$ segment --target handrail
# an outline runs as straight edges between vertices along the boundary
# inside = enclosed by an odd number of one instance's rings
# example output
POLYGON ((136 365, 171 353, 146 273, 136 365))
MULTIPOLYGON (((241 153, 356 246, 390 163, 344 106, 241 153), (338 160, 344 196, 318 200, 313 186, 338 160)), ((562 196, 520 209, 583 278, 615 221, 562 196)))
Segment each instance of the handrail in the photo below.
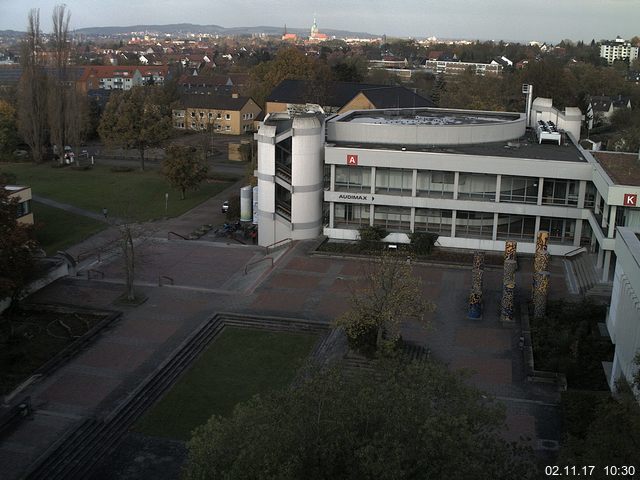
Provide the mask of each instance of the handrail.
POLYGON ((248 271, 248 268, 251 266, 259 263, 266 260, 270 260, 271 262, 271 267, 275 266, 274 265, 274 259, 271 257, 263 257, 263 258, 256 261, 250 263, 246 265, 244 271, 244 275, 247 275, 248 271))
POLYGON ((577 248, 568 252, 563 255, 564 258, 568 258, 568 257, 573 255, 576 254, 581 251, 581 250, 586 251, 586 248, 583 246, 581 246, 577 248))
POLYGON ((168 241, 170 239, 170 235, 172 234, 185 240, 189 240, 190 239, 182 235, 172 231, 170 231, 167 233, 167 237, 168 241))
POLYGON ((93 269, 89 269, 88 271, 87 269, 87 279, 90 280, 92 272, 98 274, 102 280, 103 278, 104 280, 104 272, 97 270, 93 269))
POLYGON ((171 277, 163 275, 158 275, 158 285, 159 287, 163 285, 162 280, 164 279, 168 281, 170 285, 174 285, 174 279, 171 277))
POLYGON ((101 253, 99 250, 98 252, 92 251, 88 251, 86 252, 82 252, 77 255, 76 258, 77 263, 79 263, 83 258, 87 258, 95 254, 97 257, 98 262, 101 262, 101 253))
POLYGON ((268 254, 271 248, 274 247, 279 246, 279 244, 284 244, 282 243, 289 242, 289 243, 293 242, 292 238, 288 237, 290 238, 283 239, 273 243, 265 247, 266 254, 268 254))

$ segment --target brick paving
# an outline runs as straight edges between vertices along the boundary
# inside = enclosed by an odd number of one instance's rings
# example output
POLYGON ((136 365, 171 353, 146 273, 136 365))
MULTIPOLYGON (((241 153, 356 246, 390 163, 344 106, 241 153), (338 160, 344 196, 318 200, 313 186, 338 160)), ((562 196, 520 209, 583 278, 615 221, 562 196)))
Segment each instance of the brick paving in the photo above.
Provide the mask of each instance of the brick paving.
MULTIPOLYGON (((122 318, 83 351, 58 370, 25 391, 31 397, 36 410, 33 421, 23 423, 0 444, 0 464, 7 466, 6 479, 16 478, 55 439, 87 415, 106 415, 196 328, 219 311, 304 317, 330 322, 348 308, 351 291, 362 283, 366 264, 363 260, 307 255, 311 242, 302 242, 279 254, 272 269, 266 261, 245 274, 245 267, 265 255, 256 247, 210 242, 166 241, 165 232, 178 227, 197 226, 219 208, 218 199, 213 199, 189 213, 188 217, 163 223, 154 231, 159 232, 139 247, 144 261, 138 271, 138 290, 149 298, 140 306, 122 306, 115 303, 123 290, 123 276, 116 257, 87 265, 104 272, 106 281, 69 278, 58 281, 32 296, 35 302, 55 302, 122 310, 122 318), (171 276, 176 284, 157 287, 157 275, 171 276)), ((471 269, 416 264, 414 271, 423 281, 422 296, 436 305, 436 311, 424 315, 429 325, 407 320, 403 325, 403 338, 430 348, 435 359, 470 372, 469 382, 500 398, 507 406, 507 438, 558 439, 557 392, 543 386, 531 386, 525 382, 521 353, 517 346, 518 326, 504 326, 498 321, 502 277, 500 271, 486 271, 483 320, 473 321, 466 318, 471 269)), ((530 289, 530 268, 524 260, 517 274, 517 295, 520 300, 526 299, 530 289)), ((561 266, 553 265, 551 297, 562 297, 566 291, 561 266)), ((100 238, 94 238, 74 248, 77 253, 100 243, 100 238)), ((113 239, 107 230, 101 234, 104 243, 113 239)))

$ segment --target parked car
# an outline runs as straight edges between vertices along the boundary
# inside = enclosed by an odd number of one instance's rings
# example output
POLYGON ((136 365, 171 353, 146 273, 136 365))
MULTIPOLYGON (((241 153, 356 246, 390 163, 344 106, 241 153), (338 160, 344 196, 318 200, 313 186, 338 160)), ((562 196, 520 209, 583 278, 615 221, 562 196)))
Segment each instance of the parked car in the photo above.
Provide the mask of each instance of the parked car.
POLYGON ((224 201, 221 208, 221 212, 223 213, 227 213, 229 209, 229 201, 224 201))

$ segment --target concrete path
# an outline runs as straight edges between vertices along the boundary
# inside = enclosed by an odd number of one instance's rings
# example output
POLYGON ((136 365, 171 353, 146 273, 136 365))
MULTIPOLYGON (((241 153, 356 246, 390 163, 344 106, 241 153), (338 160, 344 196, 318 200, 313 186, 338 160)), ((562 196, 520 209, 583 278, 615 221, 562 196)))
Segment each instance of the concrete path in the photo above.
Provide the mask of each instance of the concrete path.
MULTIPOLYGON (((16 479, 57 439, 88 417, 108 415, 192 332, 218 312, 304 317, 329 323, 348 308, 351 292, 364 279, 363 261, 309 255, 316 242, 298 242, 267 262, 262 248, 223 242, 167 240, 167 231, 186 234, 205 223, 222 224, 221 202, 239 187, 239 183, 178 218, 144 225, 149 234, 138 245, 141 261, 135 286, 149 299, 137 307, 119 307, 115 302, 123 291, 124 281, 119 257, 113 248, 114 232, 109 228, 69 250, 75 256, 82 252, 104 252, 100 255, 86 256, 81 268, 99 269, 105 277, 99 280, 76 277, 59 280, 34 295, 31 300, 120 310, 124 313, 118 323, 100 335, 92 344, 53 373, 30 387, 24 394, 31 396, 35 411, 32 420, 24 422, 0 443, 0 462, 3 479, 16 479)), ((485 308, 483 321, 470 321, 465 316, 471 277, 471 270, 418 265, 414 272, 423 279, 423 295, 438 306, 428 317, 430 326, 408 323, 403 326, 403 337, 432 349, 435 358, 455 368, 469 370, 469 381, 504 402, 507 412, 508 438, 527 437, 535 449, 542 440, 559 441, 558 393, 550 389, 530 386, 525 379, 521 352, 518 347, 519 327, 502 327, 498 317, 498 304, 501 287, 501 272, 487 271, 485 275, 485 308)), ((567 293, 561 267, 553 265, 551 297, 562 297, 567 293)), ((518 287, 521 300, 529 294, 530 268, 524 264, 518 273, 518 287)))
POLYGON ((102 213, 103 212, 98 213, 77 207, 64 203, 34 194, 32 198, 34 201, 78 215, 94 219, 101 222, 108 223, 111 219, 106 218, 102 213))

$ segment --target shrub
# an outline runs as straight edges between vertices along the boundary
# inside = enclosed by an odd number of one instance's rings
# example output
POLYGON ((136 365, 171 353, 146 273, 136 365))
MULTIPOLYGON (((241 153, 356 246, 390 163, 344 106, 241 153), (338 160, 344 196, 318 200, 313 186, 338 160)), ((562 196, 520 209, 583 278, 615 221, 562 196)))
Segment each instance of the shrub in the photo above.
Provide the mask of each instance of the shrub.
POLYGON ((421 232, 416 232, 409 234, 411 245, 415 254, 418 255, 427 255, 431 253, 433 247, 439 236, 439 235, 435 233, 421 232))

